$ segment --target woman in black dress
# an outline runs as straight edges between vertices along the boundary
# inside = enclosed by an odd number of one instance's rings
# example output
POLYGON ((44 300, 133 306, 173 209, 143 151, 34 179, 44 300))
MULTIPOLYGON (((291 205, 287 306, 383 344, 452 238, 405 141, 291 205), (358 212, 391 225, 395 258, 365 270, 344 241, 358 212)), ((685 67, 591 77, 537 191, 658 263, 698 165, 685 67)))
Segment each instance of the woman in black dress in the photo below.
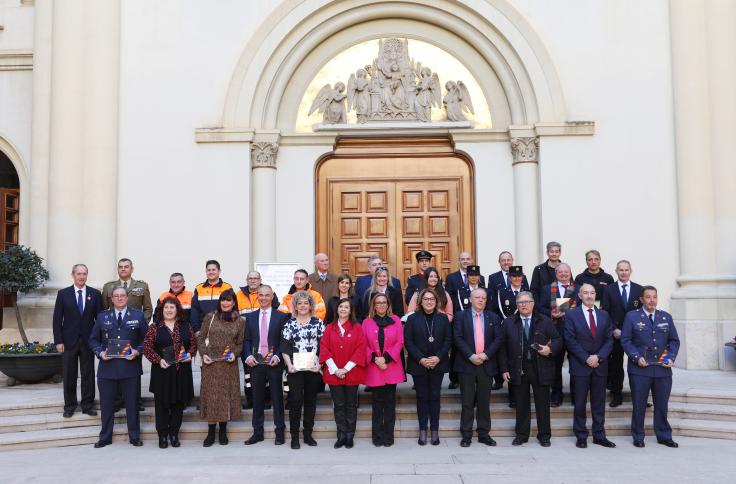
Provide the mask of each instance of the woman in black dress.
POLYGON ((178 435, 181 426, 184 407, 194 397, 191 362, 197 350, 196 339, 189 323, 184 316, 184 310, 176 297, 166 297, 157 310, 158 314, 154 321, 159 321, 150 325, 145 338, 143 353, 151 363, 150 391, 154 394, 156 428, 159 438, 159 448, 167 448, 170 442, 172 447, 180 447, 178 435))

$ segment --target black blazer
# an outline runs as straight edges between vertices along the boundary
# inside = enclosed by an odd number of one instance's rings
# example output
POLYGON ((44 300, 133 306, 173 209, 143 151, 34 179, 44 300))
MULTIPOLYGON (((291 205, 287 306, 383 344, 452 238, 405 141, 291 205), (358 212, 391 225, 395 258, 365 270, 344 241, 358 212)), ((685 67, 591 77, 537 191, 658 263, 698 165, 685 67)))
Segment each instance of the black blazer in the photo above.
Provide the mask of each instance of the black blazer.
MULTIPOLYGON (((551 320, 538 312, 533 312, 531 321, 529 345, 533 343, 535 333, 542 333, 550 342, 551 354, 546 357, 539 355, 536 351, 531 350, 532 359, 531 363, 536 366, 539 384, 544 385, 550 385, 554 382, 555 372, 555 358, 560 352, 562 348, 562 339, 551 320)), ((515 385, 520 385, 523 359, 526 353, 523 336, 523 324, 520 314, 516 313, 505 319, 503 323, 504 343, 499 361, 500 361, 501 373, 509 372, 511 376, 510 384, 515 385)))
POLYGON ((69 345, 76 343, 80 337, 83 338, 85 347, 89 338, 97 316, 102 310, 102 299, 101 292, 89 286, 86 287, 86 297, 83 314, 78 313, 76 288, 72 285, 58 291, 53 314, 53 325, 54 343, 69 345))
MULTIPOLYGON (((249 312, 245 318, 245 332, 243 346, 243 350, 241 356, 243 363, 250 356, 257 352, 260 344, 260 322, 261 310, 249 312)), ((291 316, 272 308, 269 321, 268 338, 268 346, 273 348, 273 353, 282 359, 281 337, 284 326, 291 316)), ((284 365, 282 360, 278 365, 284 365)))
MULTIPOLYGON (((458 353, 456 357, 453 369, 459 373, 474 373, 475 366, 469 359, 471 355, 475 354, 475 343, 473 313, 473 309, 469 308, 458 314, 459 318, 453 321, 454 331, 454 344, 458 353)), ((503 336, 500 317, 488 310, 484 310, 484 352, 489 358, 482 365, 487 375, 491 377, 498 373, 498 363, 497 358, 503 344, 503 336)))
POLYGON ((622 329, 623 324, 626 314, 630 311, 639 309, 641 305, 640 299, 642 286, 633 282, 629 281, 628 293, 628 300, 625 308, 623 303, 617 282, 607 286, 603 292, 601 303, 601 308, 608 312, 616 329, 622 329))
MULTIPOLYGON (((396 315, 401 318, 405 315, 404 308, 403 297, 400 289, 395 287, 387 286, 387 293, 391 306, 392 313, 396 315)), ((359 305, 358 315, 358 319, 361 323, 367 316, 370 308, 371 295, 370 291, 366 291, 361 298, 361 301, 359 305)))
POLYGON ((564 338, 568 355, 569 371, 572 376, 587 376, 592 373, 601 377, 606 377, 608 373, 608 358, 613 348, 613 339, 612 335, 613 325, 609 315, 606 311, 594 308, 597 320, 595 339, 592 335, 587 319, 587 314, 584 307, 581 305, 566 312, 564 332, 564 338), (600 365, 595 369, 588 366, 585 359, 594 354, 598 355, 600 359, 600 365))
POLYGON ((437 366, 431 371, 435 373, 446 373, 450 370, 449 353, 453 338, 452 327, 446 315, 437 311, 427 320, 422 309, 408 316, 404 329, 404 344, 408 353, 407 366, 407 373, 418 376, 425 375, 430 371, 419 363, 420 359, 432 356, 437 356, 441 359, 437 366), (432 330, 434 341, 429 343, 429 334, 428 325, 432 330))
MULTIPOLYGON (((324 322, 326 325, 334 321, 337 317, 336 311, 338 302, 341 299, 337 296, 333 296, 326 300, 326 314, 324 322)), ((358 294, 354 294, 348 298, 352 300, 353 310, 356 312, 355 317, 357 318, 360 310, 359 305, 359 299, 357 295, 358 294)))

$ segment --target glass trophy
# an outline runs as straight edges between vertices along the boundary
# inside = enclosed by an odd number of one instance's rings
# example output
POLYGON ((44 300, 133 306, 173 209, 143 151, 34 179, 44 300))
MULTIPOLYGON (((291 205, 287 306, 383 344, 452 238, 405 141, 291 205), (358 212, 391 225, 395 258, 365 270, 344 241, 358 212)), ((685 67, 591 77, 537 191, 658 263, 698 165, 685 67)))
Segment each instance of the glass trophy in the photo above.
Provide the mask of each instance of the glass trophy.
POLYGON ((177 358, 175 354, 174 347, 172 346, 168 346, 163 348, 162 348, 161 352, 163 360, 169 365, 173 365, 177 362, 177 358))
POLYGON ((310 352, 294 352, 292 359, 292 363, 296 370, 298 371, 311 370, 315 365, 316 353, 310 352))
POLYGON ((179 362, 183 362, 187 361, 191 359, 191 353, 190 353, 185 349, 183 345, 181 345, 177 357, 177 361, 179 362))
POLYGON ((670 363, 671 359, 669 356, 668 349, 665 348, 661 354, 657 354, 657 351, 649 348, 647 348, 645 352, 645 358, 648 365, 652 366, 654 365, 659 366, 663 366, 670 363))
POLYGON ((535 332, 533 342, 530 346, 533 350, 538 351, 544 346, 548 345, 552 341, 546 335, 541 332, 535 332))
POLYGON ((229 345, 226 345, 223 351, 219 357, 213 358, 213 361, 229 361, 233 354, 231 350, 229 345))
POLYGON ((265 355, 260 353, 258 347, 252 347, 252 355, 256 360, 258 364, 269 365, 274 357, 274 351, 273 347, 269 347, 267 352, 265 355))
POLYGON ((132 347, 129 340, 119 339, 108 340, 107 349, 107 356, 110 358, 126 358, 132 354, 132 347))

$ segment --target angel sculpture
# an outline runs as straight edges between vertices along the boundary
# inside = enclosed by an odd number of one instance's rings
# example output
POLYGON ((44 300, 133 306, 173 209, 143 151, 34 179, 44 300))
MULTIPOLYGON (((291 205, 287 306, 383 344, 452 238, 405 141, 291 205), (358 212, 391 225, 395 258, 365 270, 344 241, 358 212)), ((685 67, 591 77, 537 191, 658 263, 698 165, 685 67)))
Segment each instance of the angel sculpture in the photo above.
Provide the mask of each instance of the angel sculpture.
POLYGON ((420 68, 420 79, 417 86, 417 92, 415 100, 415 105, 417 116, 420 121, 427 122, 431 121, 431 107, 440 107, 441 103, 441 89, 439 79, 437 73, 432 73, 428 67, 420 68))
POLYGON ((461 81, 454 82, 448 81, 445 87, 447 92, 443 100, 443 103, 446 110, 448 120, 453 121, 463 121, 467 119, 463 113, 465 109, 474 115, 474 112, 469 93, 465 84, 461 81))
POLYGON ((371 81, 366 78, 366 69, 358 69, 355 74, 351 74, 348 82, 347 95, 347 101, 348 111, 354 109, 356 112, 358 123, 364 123, 368 121, 368 117, 370 113, 370 89, 371 81))
POLYGON ((323 114, 323 123, 328 124, 336 124, 347 123, 345 100, 346 100, 345 92, 345 85, 341 82, 337 82, 333 89, 331 85, 327 84, 322 87, 313 102, 308 113, 310 115, 316 111, 323 114))

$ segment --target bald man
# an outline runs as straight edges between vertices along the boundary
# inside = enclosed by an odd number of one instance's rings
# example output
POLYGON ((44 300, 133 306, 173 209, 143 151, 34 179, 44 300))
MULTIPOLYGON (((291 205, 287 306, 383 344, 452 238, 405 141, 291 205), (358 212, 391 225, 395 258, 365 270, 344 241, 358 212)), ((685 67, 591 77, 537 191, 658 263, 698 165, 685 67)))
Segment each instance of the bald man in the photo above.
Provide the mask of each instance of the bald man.
POLYGON ((336 295, 337 283, 337 279, 338 275, 329 272, 329 259, 327 255, 323 253, 317 253, 314 258, 315 271, 307 276, 312 289, 319 293, 325 301, 329 300, 332 296, 336 295))

